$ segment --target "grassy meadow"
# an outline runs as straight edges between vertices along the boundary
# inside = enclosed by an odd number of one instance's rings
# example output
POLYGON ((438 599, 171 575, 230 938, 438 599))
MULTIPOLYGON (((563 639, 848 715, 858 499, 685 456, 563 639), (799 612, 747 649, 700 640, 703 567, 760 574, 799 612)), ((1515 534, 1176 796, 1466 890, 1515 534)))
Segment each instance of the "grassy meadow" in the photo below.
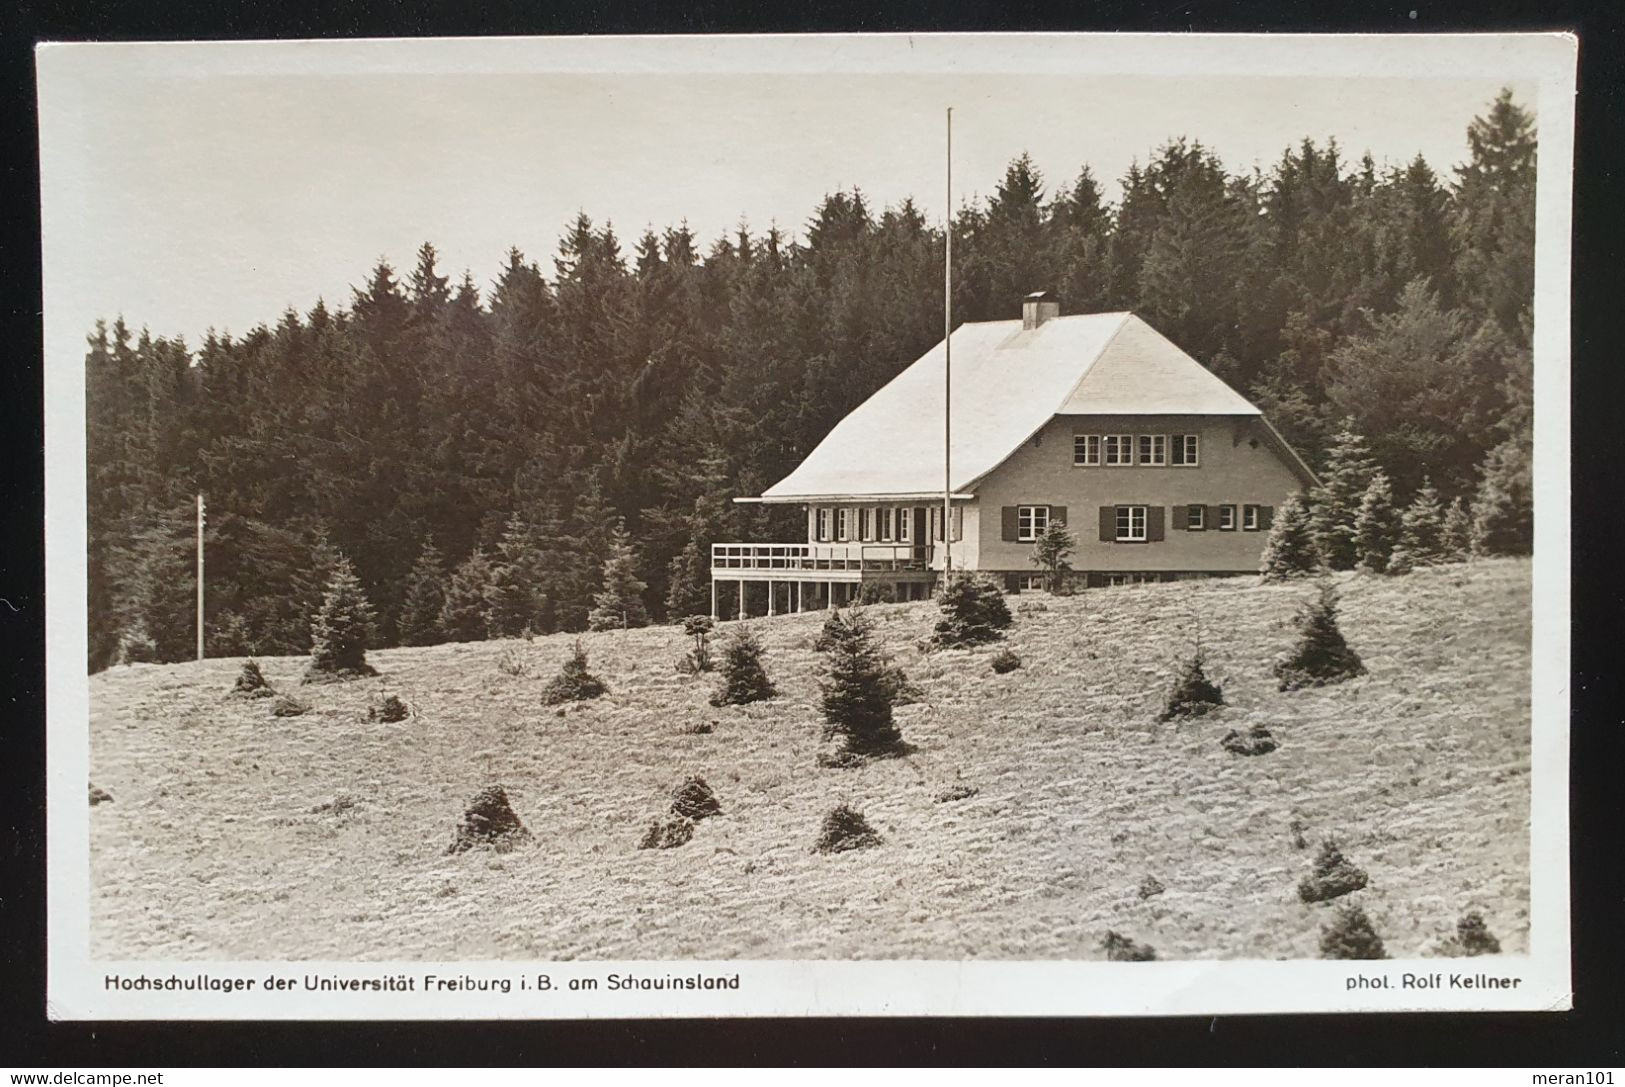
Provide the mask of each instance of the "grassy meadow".
POLYGON ((1109 929, 1154 947, 1160 959, 1313 958, 1333 904, 1302 905, 1295 889, 1328 834, 1371 881, 1355 895, 1395 958, 1436 953, 1462 913, 1478 909, 1508 954, 1527 951, 1529 879, 1529 562, 1497 560, 1419 570, 1400 579, 1342 576, 1341 627, 1370 674, 1328 689, 1277 693, 1269 663, 1293 641, 1292 614, 1314 587, 1224 579, 1011 598, 1020 670, 995 676, 988 663, 999 647, 922 653, 937 611, 930 602, 874 607, 878 635, 924 695, 896 715, 913 754, 849 769, 820 768, 818 613, 753 620, 780 697, 746 707, 710 707, 716 676, 683 676, 673 666, 688 642, 673 626, 582 635, 592 668, 611 688, 604 698, 559 709, 541 704, 540 691, 568 654, 574 636, 374 651, 375 679, 301 687, 302 658, 261 658, 269 682, 313 707, 303 717, 272 717, 271 702, 229 695, 242 659, 116 667, 91 677, 91 780, 114 798, 91 809, 92 953, 100 959, 1093 959, 1109 929), (466 801, 490 783, 501 783, 533 836, 513 851, 446 853, 466 801), (1190 723, 1157 722, 1177 660, 1200 637, 1228 706, 1190 723), (702 775, 723 804, 680 849, 636 848, 677 783, 702 775), (831 855, 811 852, 823 814, 842 801, 862 810, 882 839, 876 847, 831 855), (1273 731, 1280 749, 1249 759, 1222 750, 1220 737, 1258 722, 1273 731), (369 720, 368 704, 385 693, 403 697, 415 714, 400 724, 369 720), (1166 889, 1144 900, 1136 891, 1149 876, 1166 889), (938 802, 953 787, 977 790, 965 800, 938 802), (529 670, 517 676, 498 668, 504 655, 529 670))

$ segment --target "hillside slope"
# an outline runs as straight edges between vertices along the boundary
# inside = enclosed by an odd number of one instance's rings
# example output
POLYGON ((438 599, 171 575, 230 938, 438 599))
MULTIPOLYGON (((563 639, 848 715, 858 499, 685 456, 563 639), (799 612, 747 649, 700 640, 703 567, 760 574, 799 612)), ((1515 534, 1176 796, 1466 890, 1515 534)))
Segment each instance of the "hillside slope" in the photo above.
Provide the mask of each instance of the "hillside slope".
POLYGON ((882 639, 926 694, 897 717, 916 754, 852 770, 818 768, 816 613, 754 621, 782 697, 753 707, 714 709, 705 702, 716 681, 674 671, 685 640, 673 627, 585 635, 582 640, 611 694, 560 712, 540 704, 539 691, 569 650, 569 636, 374 652, 377 679, 299 688, 302 659, 262 660, 270 682, 315 706, 305 717, 272 718, 269 703, 228 697, 240 660, 116 668, 92 677, 92 780, 116 798, 92 809, 92 948, 98 958, 284 959, 1097 958, 1107 928, 1155 946, 1160 958, 1312 958, 1329 906, 1303 906, 1294 892, 1321 835, 1333 835, 1372 883, 1357 895, 1395 958, 1429 953, 1465 910, 1480 909, 1509 954, 1528 949, 1529 563, 1505 560, 1431 569, 1400 579, 1343 578, 1342 628, 1371 674, 1328 690, 1277 693, 1268 664, 1292 640, 1291 615, 1311 586, 1261 587, 1239 579, 1095 590, 1019 612, 1010 640, 1026 667, 998 677, 987 666, 994 649, 921 654, 937 609, 928 603, 873 608, 882 639), (535 838, 514 852, 445 854, 465 802, 489 782, 502 782, 535 838), (1174 663, 1199 631, 1230 707, 1192 724, 1156 722, 1174 663), (680 849, 640 851, 636 844, 673 786, 692 773, 708 779, 725 809, 680 849), (830 856, 810 852, 823 813, 843 799, 862 809, 883 838, 879 847, 830 856), (1219 748, 1221 735, 1262 722, 1282 741, 1275 754, 1242 759, 1219 748), (382 691, 402 695, 417 714, 400 725, 368 721, 367 703, 382 691), (503 652, 522 653, 531 670, 518 678, 497 669, 503 652), (934 800, 956 784, 979 790, 957 803, 934 800), (1143 901, 1135 889, 1150 875, 1167 890, 1143 901), (709 735, 684 732, 699 721, 717 722, 709 735))

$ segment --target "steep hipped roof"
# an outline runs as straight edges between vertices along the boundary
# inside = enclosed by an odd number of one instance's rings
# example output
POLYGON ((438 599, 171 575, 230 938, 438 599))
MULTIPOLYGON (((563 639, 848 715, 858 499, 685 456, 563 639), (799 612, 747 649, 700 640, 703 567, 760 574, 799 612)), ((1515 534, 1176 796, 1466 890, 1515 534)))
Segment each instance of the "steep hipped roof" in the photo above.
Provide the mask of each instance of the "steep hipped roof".
MULTIPOLYGON (((1027 331, 1019 320, 964 324, 952 333, 952 475, 956 492, 972 487, 1056 414, 1260 416, 1258 409, 1138 317, 1126 312, 1052 318, 1027 331)), ((943 485, 944 344, 939 343, 843 419, 790 475, 763 492, 768 500, 849 495, 940 495, 943 485)))

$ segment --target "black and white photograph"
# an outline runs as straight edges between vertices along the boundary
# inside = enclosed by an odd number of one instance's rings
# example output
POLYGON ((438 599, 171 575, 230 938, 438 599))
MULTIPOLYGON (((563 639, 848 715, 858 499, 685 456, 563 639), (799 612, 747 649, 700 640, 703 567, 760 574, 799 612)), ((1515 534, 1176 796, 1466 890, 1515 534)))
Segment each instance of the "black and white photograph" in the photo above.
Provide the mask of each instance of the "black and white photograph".
POLYGON ((1555 1009, 1567 1006, 1568 238, 1575 48, 1569 35, 1435 36, 892 35, 44 45, 39 53, 45 275, 52 1013, 66 1018, 867 1014, 1205 1014, 1232 1011, 1555 1009))

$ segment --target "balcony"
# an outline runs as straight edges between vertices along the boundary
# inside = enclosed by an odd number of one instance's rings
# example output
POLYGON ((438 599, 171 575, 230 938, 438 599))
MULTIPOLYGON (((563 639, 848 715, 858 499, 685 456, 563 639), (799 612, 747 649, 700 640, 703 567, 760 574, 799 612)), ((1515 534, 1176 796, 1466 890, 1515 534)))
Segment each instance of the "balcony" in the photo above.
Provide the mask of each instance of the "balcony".
POLYGON ((712 545, 711 569, 713 578, 755 579, 781 577, 786 580, 862 580, 865 576, 930 575, 931 547, 923 544, 859 543, 837 544, 784 543, 720 543, 712 545))

